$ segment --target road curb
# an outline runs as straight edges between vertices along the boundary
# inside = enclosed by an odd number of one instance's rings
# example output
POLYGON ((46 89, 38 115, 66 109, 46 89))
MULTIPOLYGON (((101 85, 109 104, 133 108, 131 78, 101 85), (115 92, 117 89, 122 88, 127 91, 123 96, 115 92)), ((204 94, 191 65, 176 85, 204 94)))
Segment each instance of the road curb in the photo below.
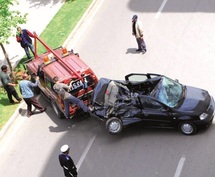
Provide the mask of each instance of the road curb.
POLYGON ((20 109, 24 107, 25 102, 23 101, 22 101, 19 106, 15 111, 11 117, 8 121, 3 127, 0 132, 0 142, 1 140, 5 134, 6 134, 8 130, 16 119, 20 113, 19 112, 20 109))
MULTIPOLYGON (((94 11, 93 10, 100 0, 93 0, 92 2, 80 20, 73 30, 67 38, 63 45, 63 46, 67 46, 71 41, 80 29, 81 28, 83 27, 84 23, 89 15, 90 14, 94 11)), ((20 113, 19 114, 20 107, 21 109, 24 105, 24 102, 22 102, 16 110, 8 121, 0 131, 0 142, 4 136, 7 132, 8 130, 16 119, 20 113)))

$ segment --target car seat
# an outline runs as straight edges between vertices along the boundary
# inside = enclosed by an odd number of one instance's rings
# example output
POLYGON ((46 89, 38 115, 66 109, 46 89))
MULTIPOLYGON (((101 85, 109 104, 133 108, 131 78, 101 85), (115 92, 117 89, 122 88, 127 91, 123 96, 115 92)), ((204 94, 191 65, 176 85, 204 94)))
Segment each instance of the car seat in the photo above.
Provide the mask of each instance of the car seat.
POLYGON ((115 81, 111 81, 108 86, 106 90, 105 97, 104 107, 105 106, 114 106, 114 104, 117 99, 117 95, 119 90, 118 86, 113 82, 115 81))

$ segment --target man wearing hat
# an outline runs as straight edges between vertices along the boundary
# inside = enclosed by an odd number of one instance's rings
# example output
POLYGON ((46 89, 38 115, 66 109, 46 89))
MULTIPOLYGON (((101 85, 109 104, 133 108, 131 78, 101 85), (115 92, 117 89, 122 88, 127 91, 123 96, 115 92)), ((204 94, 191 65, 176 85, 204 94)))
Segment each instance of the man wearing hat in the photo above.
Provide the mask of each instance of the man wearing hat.
POLYGON ((78 173, 77 174, 77 169, 71 157, 67 154, 69 154, 70 147, 69 149, 69 146, 66 144, 62 146, 60 150, 61 150, 62 153, 59 156, 59 160, 60 164, 62 167, 63 168, 65 177, 77 177, 78 173))
POLYGON ((145 42, 143 38, 143 32, 142 25, 138 19, 138 16, 136 15, 135 14, 132 18, 132 35, 134 35, 136 39, 138 45, 138 49, 135 51, 140 52, 146 53, 145 52, 147 51, 146 48, 145 42))
POLYGON ((32 92, 32 87, 37 87, 39 83, 39 77, 36 77, 36 82, 34 83, 28 80, 29 78, 28 74, 24 73, 22 77, 23 79, 24 80, 20 81, 20 91, 23 97, 23 98, 27 105, 27 117, 29 117, 33 114, 32 109, 32 105, 36 108, 40 110, 40 112, 43 112, 47 109, 43 107, 38 101, 35 97, 33 91, 32 92))

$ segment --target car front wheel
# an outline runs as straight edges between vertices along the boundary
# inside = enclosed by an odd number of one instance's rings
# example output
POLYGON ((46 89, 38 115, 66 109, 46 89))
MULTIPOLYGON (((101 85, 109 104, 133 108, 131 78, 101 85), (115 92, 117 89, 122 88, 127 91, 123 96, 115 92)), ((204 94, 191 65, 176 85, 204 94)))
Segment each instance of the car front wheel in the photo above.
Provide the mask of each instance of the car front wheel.
POLYGON ((108 119, 106 123, 106 127, 109 133, 112 134, 117 134, 121 132, 123 127, 122 122, 119 118, 113 117, 109 119, 108 119))
POLYGON ((182 133, 186 135, 192 135, 196 133, 197 129, 195 125, 193 123, 189 122, 183 122, 179 124, 179 128, 182 133))

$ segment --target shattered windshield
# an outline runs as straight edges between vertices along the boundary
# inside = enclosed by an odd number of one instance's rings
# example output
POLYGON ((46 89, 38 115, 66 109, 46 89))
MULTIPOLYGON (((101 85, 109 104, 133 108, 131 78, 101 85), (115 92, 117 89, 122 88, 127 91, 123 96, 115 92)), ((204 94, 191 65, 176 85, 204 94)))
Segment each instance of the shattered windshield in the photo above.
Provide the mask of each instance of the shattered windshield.
POLYGON ((177 107, 178 103, 181 99, 183 92, 183 86, 177 82, 173 81, 173 80, 166 77, 163 77, 159 84, 159 85, 156 92, 156 99, 170 107, 177 107))

